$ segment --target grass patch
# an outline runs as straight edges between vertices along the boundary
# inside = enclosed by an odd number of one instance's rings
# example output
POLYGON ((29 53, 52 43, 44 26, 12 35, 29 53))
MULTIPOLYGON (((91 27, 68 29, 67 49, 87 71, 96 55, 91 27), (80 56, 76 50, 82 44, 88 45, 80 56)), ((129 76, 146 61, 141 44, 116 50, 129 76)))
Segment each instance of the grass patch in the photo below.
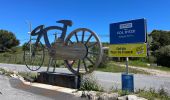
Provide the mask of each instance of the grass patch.
POLYGON ((129 65, 136 66, 144 67, 148 67, 147 63, 145 62, 143 62, 139 60, 135 60, 133 61, 129 61, 129 65))
MULTIPOLYGON (((24 53, 23 51, 20 51, 16 53, 4 52, 6 53, 0 53, 0 63, 17 64, 20 64, 25 65, 25 63, 23 59, 24 53)), ((46 50, 44 60, 42 67, 47 67, 49 63, 49 58, 50 58, 48 53, 46 50)), ((59 66, 64 65, 64 61, 62 60, 56 60, 56 63, 55 67, 61 67, 59 66)), ((55 61, 54 61, 51 66, 54 66, 55 62, 55 61)))
MULTIPOLYGON (((118 73, 127 71, 126 70, 126 68, 124 67, 115 65, 113 61, 111 61, 104 67, 97 68, 98 71, 111 72, 118 73)), ((129 68, 129 73, 140 74, 149 74, 149 73, 142 70, 132 69, 134 68, 129 68)))
MULTIPOLYGON (((147 65, 150 64, 144 61, 139 60, 135 60, 131 61, 133 60, 129 61, 129 66, 141 67, 146 68, 158 70, 170 72, 170 67, 160 66, 156 66, 151 64, 151 66, 147 65)), ((117 64, 125 65, 125 62, 119 62, 111 61, 112 63, 117 64)))
POLYGON ((169 67, 159 66, 149 66, 147 65, 148 63, 138 60, 133 60, 135 61, 129 61, 129 65, 138 67, 142 67, 147 68, 159 70, 166 71, 170 72, 170 68, 169 67))
POLYGON ((115 93, 115 92, 119 94, 119 96, 132 95, 136 95, 136 96, 145 98, 149 100, 170 100, 170 96, 168 95, 167 90, 166 92, 164 88, 161 88, 156 91, 155 89, 151 88, 147 89, 149 90, 143 89, 139 89, 134 92, 123 91, 119 89, 115 88, 110 89, 113 90, 110 92, 114 93, 115 93))
POLYGON ((170 100, 170 96, 168 96, 168 93, 163 89, 165 88, 162 88, 157 91, 155 89, 151 88, 148 90, 140 89, 136 91, 137 96, 143 97, 149 100, 170 100))

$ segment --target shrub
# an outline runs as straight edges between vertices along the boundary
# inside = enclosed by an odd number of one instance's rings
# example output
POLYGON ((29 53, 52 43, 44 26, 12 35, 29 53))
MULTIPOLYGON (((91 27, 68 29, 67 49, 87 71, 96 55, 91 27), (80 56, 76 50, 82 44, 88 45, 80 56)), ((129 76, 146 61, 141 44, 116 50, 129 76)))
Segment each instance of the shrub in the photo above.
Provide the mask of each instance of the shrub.
POLYGON ((149 56, 149 63, 156 63, 157 59, 157 58, 153 56, 149 56))
POLYGON ((82 80, 81 85, 79 89, 79 90, 84 91, 103 91, 103 88, 97 83, 96 79, 94 79, 91 75, 90 77, 86 77, 82 80))
POLYGON ((159 65, 170 67, 170 45, 168 45, 163 47, 162 47, 156 52, 157 62, 159 65))

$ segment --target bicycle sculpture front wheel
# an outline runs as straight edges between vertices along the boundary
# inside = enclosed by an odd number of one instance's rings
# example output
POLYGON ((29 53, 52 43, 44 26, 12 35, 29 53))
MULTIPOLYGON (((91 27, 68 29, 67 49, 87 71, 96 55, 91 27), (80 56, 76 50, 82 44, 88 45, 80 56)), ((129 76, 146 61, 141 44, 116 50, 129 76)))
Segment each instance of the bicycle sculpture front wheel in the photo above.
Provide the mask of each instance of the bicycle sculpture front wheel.
POLYGON ((77 29, 71 32, 67 37, 65 43, 66 41, 66 45, 70 45, 79 44, 84 45, 85 49, 86 48, 85 52, 86 50, 86 55, 82 58, 74 60, 65 60, 66 65, 69 70, 73 73, 77 75, 87 74, 93 72, 98 65, 100 64, 102 57, 103 53, 102 49, 102 45, 97 35, 92 31, 86 28, 80 28, 78 29, 77 29))
POLYGON ((36 71, 41 68, 42 64, 43 65, 45 53, 44 52, 44 47, 40 41, 38 44, 35 44, 35 40, 32 40, 25 44, 23 48, 24 50, 24 57, 23 57, 25 64, 29 70, 34 71, 36 71))

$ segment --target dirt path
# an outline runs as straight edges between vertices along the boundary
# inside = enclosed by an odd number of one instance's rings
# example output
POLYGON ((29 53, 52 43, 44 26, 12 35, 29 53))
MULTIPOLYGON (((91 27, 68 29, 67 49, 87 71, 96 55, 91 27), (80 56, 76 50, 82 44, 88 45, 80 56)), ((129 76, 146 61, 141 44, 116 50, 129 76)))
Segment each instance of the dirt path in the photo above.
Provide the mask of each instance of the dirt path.
MULTIPOLYGON (((128 67, 139 70, 147 72, 153 75, 160 76, 170 77, 170 72, 158 70, 156 69, 147 68, 134 66, 128 66, 128 67)), ((114 64, 118 66, 124 67, 127 65, 115 63, 114 64)))

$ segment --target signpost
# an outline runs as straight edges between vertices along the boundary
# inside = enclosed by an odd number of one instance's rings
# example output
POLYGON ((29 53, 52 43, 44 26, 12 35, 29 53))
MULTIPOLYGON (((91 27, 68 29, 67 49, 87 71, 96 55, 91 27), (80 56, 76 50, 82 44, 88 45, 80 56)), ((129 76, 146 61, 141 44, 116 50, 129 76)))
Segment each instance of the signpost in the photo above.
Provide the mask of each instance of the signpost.
POLYGON ((138 20, 133 20, 116 23, 114 23, 110 24, 110 43, 111 45, 109 47, 109 56, 112 57, 126 57, 126 73, 124 74, 122 74, 122 90, 134 92, 134 88, 133 75, 128 74, 128 62, 129 58, 127 57, 146 57, 147 55, 147 46, 146 41, 147 43, 146 32, 146 20, 144 19, 136 19, 138 20))

